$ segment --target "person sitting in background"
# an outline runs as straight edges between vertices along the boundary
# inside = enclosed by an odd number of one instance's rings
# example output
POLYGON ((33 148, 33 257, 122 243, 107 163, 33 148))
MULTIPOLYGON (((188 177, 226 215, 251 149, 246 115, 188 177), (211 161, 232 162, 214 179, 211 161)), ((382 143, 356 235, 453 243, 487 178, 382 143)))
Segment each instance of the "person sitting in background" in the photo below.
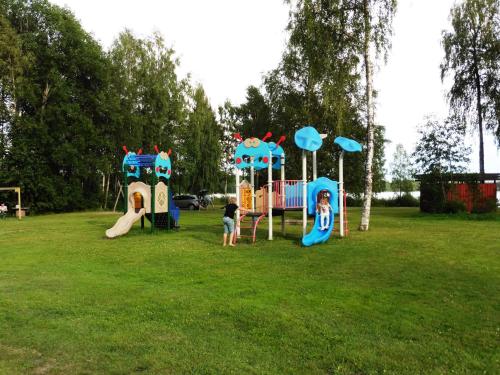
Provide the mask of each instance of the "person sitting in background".
POLYGON ((0 205, 0 215, 1 217, 5 217, 7 215, 8 209, 6 205, 2 202, 0 205))

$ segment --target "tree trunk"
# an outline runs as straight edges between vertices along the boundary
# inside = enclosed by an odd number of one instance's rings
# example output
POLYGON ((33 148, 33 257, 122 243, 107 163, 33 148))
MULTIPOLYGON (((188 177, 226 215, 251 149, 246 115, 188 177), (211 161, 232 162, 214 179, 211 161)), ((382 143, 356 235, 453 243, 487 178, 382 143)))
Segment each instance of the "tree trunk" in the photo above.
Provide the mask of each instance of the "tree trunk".
POLYGON ((482 90, 479 69, 479 61, 477 49, 478 38, 479 30, 475 29, 473 34, 472 45, 472 53, 474 80, 476 91, 476 106, 478 122, 479 134, 480 139, 479 150, 479 155, 480 173, 484 175, 484 150, 483 127, 482 109, 481 100, 482 90))
POLYGON ((480 139, 479 150, 479 161, 480 167, 479 169, 481 174, 485 174, 484 165, 484 149, 483 128, 482 107, 481 102, 481 98, 482 90, 480 77, 478 69, 476 54, 474 52, 474 70, 475 80, 477 99, 476 105, 478 120, 479 135, 480 139))
POLYGON ((370 53, 370 49, 371 29, 368 0, 363 0, 364 22, 364 60, 365 68, 366 90, 367 119, 367 151, 365 169, 365 180, 363 204, 361 220, 358 230, 362 231, 367 231, 369 227, 373 181, 373 174, 372 170, 374 151, 374 120, 373 97, 373 71, 370 53))

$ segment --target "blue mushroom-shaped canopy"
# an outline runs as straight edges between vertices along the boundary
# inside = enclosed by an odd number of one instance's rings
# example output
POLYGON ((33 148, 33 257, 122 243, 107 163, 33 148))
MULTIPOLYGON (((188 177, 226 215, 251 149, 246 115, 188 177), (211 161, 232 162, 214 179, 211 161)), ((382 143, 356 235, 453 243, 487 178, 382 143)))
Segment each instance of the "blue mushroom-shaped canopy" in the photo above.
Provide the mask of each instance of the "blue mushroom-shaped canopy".
POLYGON ((248 138, 239 144, 236 148, 234 158, 235 162, 235 166, 239 169, 243 169, 251 166, 251 158, 253 158, 253 165, 256 170, 267 168, 270 161, 270 151, 269 147, 267 143, 257 138, 253 137, 252 138, 248 138))
POLYGON ((361 152, 362 148, 361 144, 354 140, 348 138, 342 137, 336 137, 334 141, 334 143, 340 146, 344 151, 351 152, 361 152))
POLYGON ((166 179, 170 179, 172 170, 171 161, 168 153, 162 151, 156 156, 155 163, 155 172, 158 178, 162 177, 166 179))
POLYGON ((298 130, 295 134, 294 139, 297 146, 298 147, 304 150, 311 151, 311 152, 319 150, 321 148, 323 141, 318 131, 314 127, 308 126, 298 130))

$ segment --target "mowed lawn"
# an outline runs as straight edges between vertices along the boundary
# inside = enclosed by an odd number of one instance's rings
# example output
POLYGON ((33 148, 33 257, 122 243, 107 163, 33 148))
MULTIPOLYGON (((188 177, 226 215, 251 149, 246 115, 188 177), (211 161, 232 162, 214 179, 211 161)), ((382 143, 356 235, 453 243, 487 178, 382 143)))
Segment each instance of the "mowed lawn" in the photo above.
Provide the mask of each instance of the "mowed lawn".
POLYGON ((350 211, 351 233, 347 239, 332 238, 328 244, 309 248, 299 247, 300 227, 288 227, 289 237, 264 240, 265 224, 257 245, 243 244, 231 249, 221 247, 221 210, 202 212, 182 212, 180 231, 152 235, 138 225, 126 236, 113 240, 104 239, 104 233, 118 218, 117 214, 93 212, 29 217, 20 222, 14 219, 0 220, 0 374, 128 374, 132 373, 175 374, 191 373, 202 374, 367 374, 390 373, 397 374, 500 373, 500 215, 483 221, 422 215, 415 209, 377 208, 373 210, 371 229, 367 234, 354 230, 359 218, 359 210, 350 211))

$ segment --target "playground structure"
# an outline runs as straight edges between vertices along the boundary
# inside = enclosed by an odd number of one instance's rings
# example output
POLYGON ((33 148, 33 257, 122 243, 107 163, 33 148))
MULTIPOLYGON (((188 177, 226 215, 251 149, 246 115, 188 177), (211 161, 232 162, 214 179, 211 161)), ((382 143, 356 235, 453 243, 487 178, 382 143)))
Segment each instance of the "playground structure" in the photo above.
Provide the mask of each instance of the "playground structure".
POLYGON ((137 153, 130 152, 123 146, 125 153, 122 165, 124 193, 124 215, 118 219, 114 226, 106 231, 106 237, 113 238, 128 233, 134 223, 140 219, 142 228, 144 228, 144 216, 151 222, 151 233, 158 229, 164 229, 168 230, 178 226, 179 210, 174 204, 170 187, 170 180, 172 169, 170 157, 171 151, 161 153, 156 145, 155 148, 156 154, 142 154, 142 148, 137 153), (141 181, 142 176, 148 183, 141 181))
POLYGON ((273 216, 280 215, 281 219, 282 232, 285 232, 285 211, 302 211, 302 224, 303 230, 302 245, 307 246, 326 242, 329 238, 334 227, 334 215, 339 212, 339 231, 341 238, 346 234, 347 220, 345 209, 345 193, 343 183, 343 162, 344 152, 360 152, 362 148, 360 144, 354 140, 338 136, 334 141, 341 149, 339 161, 339 181, 333 181, 326 177, 317 177, 316 153, 321 147, 326 136, 318 133, 315 128, 308 126, 297 131, 294 138, 296 144, 302 151, 302 180, 285 180, 285 153, 281 145, 285 141, 285 137, 281 136, 277 143, 265 141, 273 135, 268 132, 262 140, 254 137, 243 140, 240 134, 234 134, 240 142, 235 151, 234 159, 235 163, 236 191, 237 203, 241 210, 236 213, 236 235, 233 240, 246 237, 255 242, 258 225, 264 218, 268 217, 268 239, 273 240, 273 216), (328 229, 321 228, 317 204, 321 198, 327 198, 331 206, 328 229), (268 173, 268 182, 260 189, 255 192, 255 171, 267 169, 268 173), (307 182, 307 152, 312 152, 313 174, 313 181, 307 182), (250 169, 250 182, 244 181, 240 184, 240 172, 245 169, 250 169), (315 215, 313 228, 307 234, 307 223, 308 215, 315 215), (273 181, 273 170, 280 170, 280 180, 273 181), (240 232, 244 229, 250 230, 250 234, 244 235, 240 232), (251 219, 247 226, 243 226, 246 218, 251 219))
POLYGON ((16 200, 18 201, 17 208, 17 212, 16 216, 17 216, 19 220, 21 220, 23 215, 21 203, 21 188, 19 187, 0 187, 0 191, 13 191, 18 194, 17 195, 18 199, 16 200))

